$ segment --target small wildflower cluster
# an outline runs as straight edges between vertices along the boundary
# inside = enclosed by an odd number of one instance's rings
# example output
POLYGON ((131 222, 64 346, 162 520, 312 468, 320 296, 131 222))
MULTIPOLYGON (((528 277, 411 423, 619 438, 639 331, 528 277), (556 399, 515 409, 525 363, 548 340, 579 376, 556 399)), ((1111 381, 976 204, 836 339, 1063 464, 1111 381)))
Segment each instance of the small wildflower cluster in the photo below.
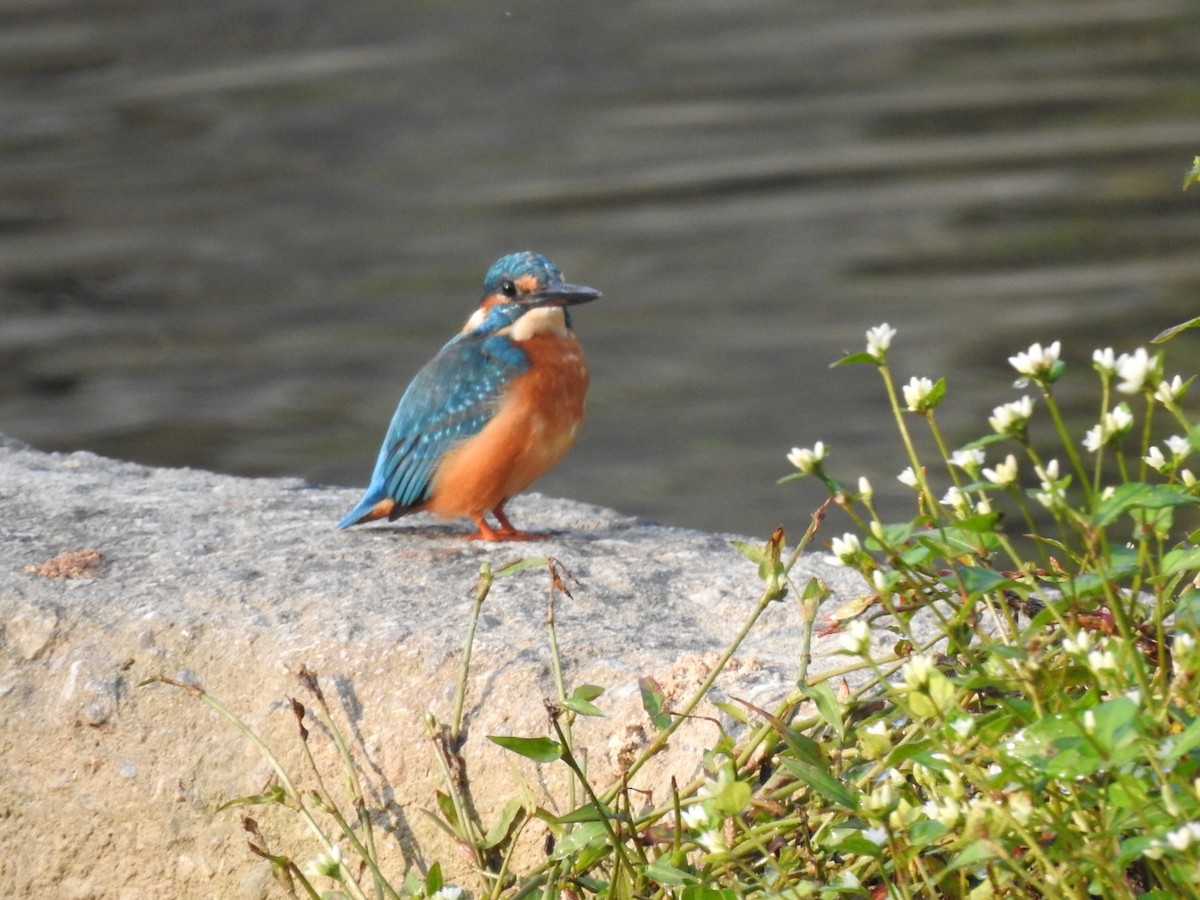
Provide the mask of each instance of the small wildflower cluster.
MULTIPOLYGON (((916 492, 917 516, 907 524, 884 521, 871 491, 833 493, 857 528, 829 539, 830 562, 860 572, 869 590, 839 622, 837 649, 873 676, 859 696, 880 705, 859 724, 853 748, 837 747, 838 759, 858 760, 857 828, 843 830, 838 849, 878 860, 880 883, 920 883, 932 855, 948 864, 978 850, 980 862, 957 866, 956 894, 986 888, 989 896, 1121 894, 1132 880, 1166 895, 1193 895, 1200 887, 1200 570, 1200 546, 1194 545, 1200 490, 1188 465, 1200 441, 1183 408, 1191 379, 1164 375, 1164 355, 1139 348, 1125 354, 1103 347, 1091 355, 1102 396, 1098 416, 1078 437, 1070 435, 1054 391, 1069 372, 1061 342, 1037 343, 1009 358, 1024 394, 991 410, 988 435, 950 451, 936 422, 946 383, 923 375, 894 385, 888 355, 897 330, 881 325, 867 332, 867 350, 840 361, 870 363, 879 370, 900 427, 907 460, 898 480, 916 492), (934 466, 918 457, 903 412, 920 418, 942 455, 934 466), (1001 525, 1015 521, 1032 540, 1021 544, 1001 525), (1053 454, 1043 449, 1057 438, 1062 447, 1053 454), (997 512, 1016 505, 1018 517, 997 512)), ((819 456, 821 481, 834 485, 822 444, 820 453, 791 459, 800 476, 814 473, 800 463, 819 456)), ((808 781, 830 803, 836 796, 808 781)))
POLYGON ((736 779, 731 761, 724 761, 719 766, 716 777, 707 779, 697 792, 693 801, 681 808, 679 828, 691 837, 697 849, 706 857, 718 857, 729 852, 729 836, 735 819, 748 809, 752 792, 750 786, 736 779))

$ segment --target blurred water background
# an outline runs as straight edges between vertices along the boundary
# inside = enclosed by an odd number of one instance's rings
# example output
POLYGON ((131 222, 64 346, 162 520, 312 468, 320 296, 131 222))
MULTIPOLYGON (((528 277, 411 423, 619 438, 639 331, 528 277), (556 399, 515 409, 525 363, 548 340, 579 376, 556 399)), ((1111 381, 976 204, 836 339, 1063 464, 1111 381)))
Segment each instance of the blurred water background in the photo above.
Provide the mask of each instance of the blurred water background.
MULTIPOLYGON (((592 361, 591 416, 574 453, 537 488, 674 524, 763 535, 781 521, 798 530, 823 492, 808 482, 778 486, 790 447, 826 441, 843 481, 868 473, 888 502, 907 511, 899 443, 874 370, 828 366, 844 352, 861 349, 866 328, 886 320, 900 331, 892 354, 898 375, 946 376, 950 391, 940 419, 952 443, 981 435, 992 406, 1018 397, 1006 358, 1034 341, 1062 340, 1070 369, 1061 391, 1080 424, 1096 418, 1089 354, 1102 345, 1126 351, 1198 311, 1200 195, 1180 192, 1183 173, 1200 146, 1200 7, 1192 0, 1054 0, 881 3, 876 0, 603 3, 513 2, 10 0, 0 11, 0 430, 44 449, 86 449, 141 462, 363 486, 402 387, 474 309, 484 271, 502 252, 534 248, 606 296, 573 317, 592 361)), ((1188 335, 1172 344, 1173 371, 1195 372, 1197 339, 1188 335)))

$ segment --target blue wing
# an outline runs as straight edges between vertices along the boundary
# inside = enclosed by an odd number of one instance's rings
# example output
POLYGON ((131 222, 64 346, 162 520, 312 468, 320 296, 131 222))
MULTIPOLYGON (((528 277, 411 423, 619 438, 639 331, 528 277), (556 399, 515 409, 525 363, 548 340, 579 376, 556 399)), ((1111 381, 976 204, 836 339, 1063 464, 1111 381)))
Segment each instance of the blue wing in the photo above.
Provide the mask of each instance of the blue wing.
POLYGON ((510 380, 530 368, 524 352, 509 337, 472 332, 456 336, 416 375, 399 402, 383 443, 369 487, 357 506, 338 523, 342 529, 361 521, 379 502, 389 498, 396 503, 392 519, 428 499, 432 479, 439 459, 460 442, 482 430, 496 413, 498 402, 510 380))

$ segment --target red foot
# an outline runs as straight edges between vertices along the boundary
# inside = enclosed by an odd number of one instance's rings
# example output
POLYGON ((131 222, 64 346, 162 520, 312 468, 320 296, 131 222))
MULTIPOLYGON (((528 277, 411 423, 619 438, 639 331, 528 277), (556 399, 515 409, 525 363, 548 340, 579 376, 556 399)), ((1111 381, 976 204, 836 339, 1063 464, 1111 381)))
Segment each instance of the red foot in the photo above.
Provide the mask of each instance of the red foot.
POLYGON ((548 535, 527 532, 516 529, 504 513, 501 505, 492 510, 493 513, 500 525, 500 529, 493 529, 482 515, 474 515, 470 516, 479 530, 475 533, 468 536, 467 540, 479 540, 493 542, 537 541, 547 539, 548 535))

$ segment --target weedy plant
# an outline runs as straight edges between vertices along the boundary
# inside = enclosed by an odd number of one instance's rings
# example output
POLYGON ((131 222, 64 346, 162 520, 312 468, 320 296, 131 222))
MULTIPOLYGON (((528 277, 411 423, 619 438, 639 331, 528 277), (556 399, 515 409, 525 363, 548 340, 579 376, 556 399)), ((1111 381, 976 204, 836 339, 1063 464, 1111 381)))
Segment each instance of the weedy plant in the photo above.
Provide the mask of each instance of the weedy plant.
POLYGON ((653 681, 642 680, 643 703, 656 735, 615 785, 592 784, 571 731, 577 717, 602 714, 602 689, 588 684, 571 688, 559 661, 553 611, 570 578, 555 559, 525 560, 495 571, 484 565, 465 641, 457 698, 450 724, 427 718, 428 735, 445 771, 444 787, 429 803, 439 824, 469 855, 478 879, 464 888, 444 884, 440 865, 392 883, 380 868, 377 839, 357 767, 311 672, 299 674, 315 710, 291 703, 307 754, 306 717, 315 715, 346 767, 347 799, 338 801, 311 765, 305 790, 247 725, 199 688, 188 688, 231 720, 272 761, 278 780, 270 791, 225 806, 268 805, 300 815, 315 837, 318 855, 306 866, 268 848, 253 819, 245 819, 253 851, 271 862, 287 892, 308 897, 627 897, 702 900, 748 897, 1053 897, 1174 898, 1200 895, 1200 537, 1193 530, 1200 489, 1187 463, 1200 441, 1182 406, 1191 381, 1165 375, 1162 353, 1095 351, 1091 361, 1099 385, 1095 424, 1079 437, 1070 434, 1054 392, 1067 370, 1058 341, 1011 356, 1023 395, 991 412, 988 434, 952 451, 938 425, 937 410, 948 398, 946 382, 918 376, 899 386, 887 357, 895 331, 884 324, 867 332, 867 348, 838 362, 877 368, 899 432, 915 512, 908 521, 884 522, 867 479, 848 489, 830 473, 831 452, 823 444, 792 450, 793 478, 818 478, 831 494, 802 540, 789 551, 780 530, 764 546, 738 545, 763 576, 763 591, 712 674, 680 708, 670 709, 653 681), (545 734, 490 739, 521 756, 571 771, 565 815, 554 815, 527 796, 515 797, 486 828, 471 803, 470 760, 463 742, 463 703, 476 620, 494 580, 533 566, 546 566, 550 582, 547 622, 556 686, 545 734), (771 710, 719 700, 725 719, 694 784, 661 786, 655 806, 625 786, 696 707, 769 603, 794 599, 805 633, 794 689, 771 710), (818 620, 827 591, 817 579, 796 585, 789 575, 828 512, 842 511, 853 529, 828 541, 833 558, 862 575, 863 592, 818 620), (538 820, 555 836, 543 860, 517 871, 511 854, 521 831, 538 820), (811 641, 820 630, 840 634, 841 660, 818 675, 809 671, 811 641), (921 459, 912 430, 927 429, 937 454, 921 459), (1020 526, 1006 531, 1001 512, 1020 526))

